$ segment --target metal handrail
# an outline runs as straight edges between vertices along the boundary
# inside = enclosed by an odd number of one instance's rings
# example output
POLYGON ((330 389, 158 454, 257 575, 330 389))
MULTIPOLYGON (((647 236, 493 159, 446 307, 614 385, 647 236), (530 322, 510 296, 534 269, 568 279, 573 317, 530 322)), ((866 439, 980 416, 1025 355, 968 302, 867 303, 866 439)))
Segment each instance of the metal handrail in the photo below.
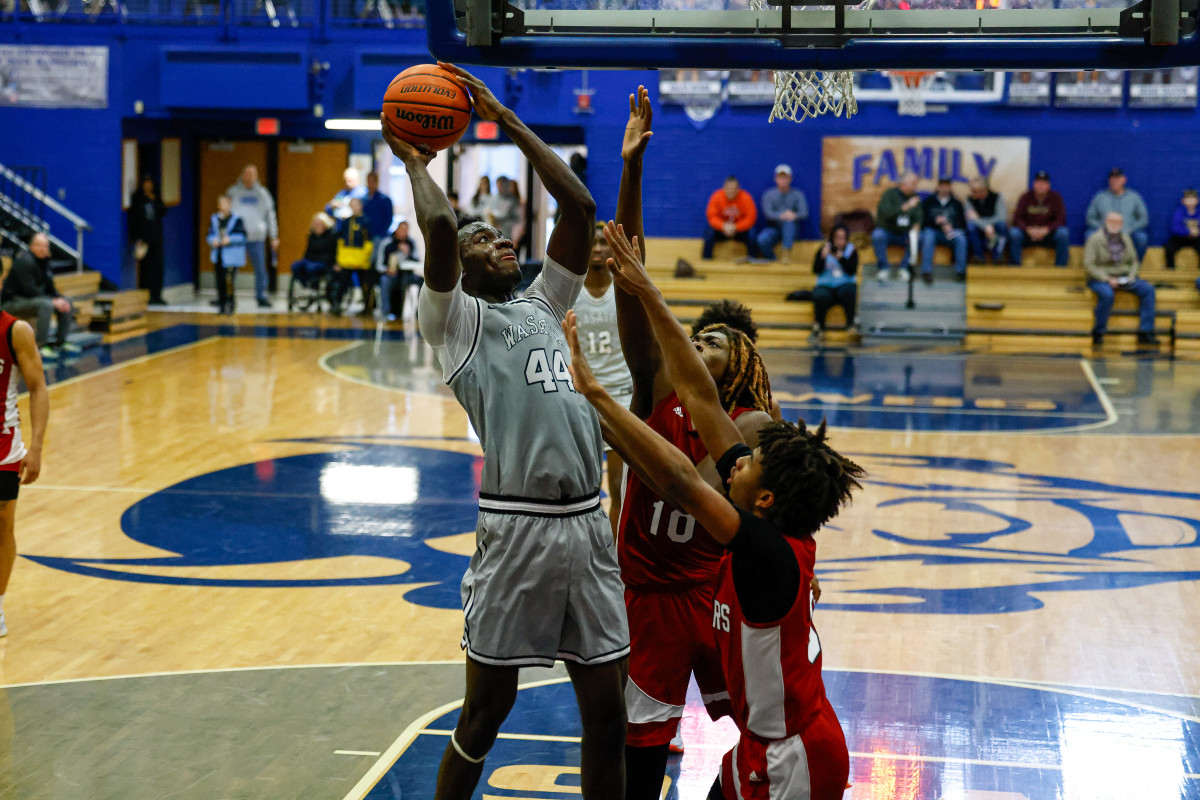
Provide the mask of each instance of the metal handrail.
POLYGON ((0 202, 10 214, 19 219, 25 224, 46 234, 52 243, 73 257, 76 262, 76 271, 83 272, 84 233, 93 230, 92 226, 85 220, 7 167, 0 163, 0 175, 14 186, 19 188, 51 210, 68 220, 74 226, 76 233, 76 245, 72 247, 50 233, 49 228, 44 219, 36 218, 22 211, 21 206, 0 192, 0 202))

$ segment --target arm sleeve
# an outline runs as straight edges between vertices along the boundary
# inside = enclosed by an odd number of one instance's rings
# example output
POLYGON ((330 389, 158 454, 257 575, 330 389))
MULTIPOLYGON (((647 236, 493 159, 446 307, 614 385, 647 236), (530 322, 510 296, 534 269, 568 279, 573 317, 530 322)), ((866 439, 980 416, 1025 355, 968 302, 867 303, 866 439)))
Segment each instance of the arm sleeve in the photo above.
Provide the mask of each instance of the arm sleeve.
POLYGON ((451 292, 436 292, 426 284, 420 289, 418 309, 421 321, 422 336, 436 353, 442 367, 443 377, 447 383, 471 360, 477 348, 480 335, 482 310, 478 300, 467 296, 457 284, 451 292))
POLYGON ((1136 201, 1129 228, 1132 231, 1139 231, 1148 227, 1149 219, 1148 211, 1143 198, 1138 193, 1135 197, 1136 201))
POLYGON ((583 285, 585 276, 573 273, 547 256, 541 272, 533 281, 524 294, 527 299, 534 300, 546 305, 560 322, 564 319, 568 310, 573 307, 583 285))
POLYGON ((266 217, 268 232, 268 238, 273 239, 278 238, 278 226, 277 215, 274 201, 269 191, 263 188, 262 193, 264 197, 266 210, 266 217))
POLYGON ((246 240, 246 233, 243 221, 238 217, 229 232, 228 235, 232 244, 244 244, 246 240))
POLYGON ((1013 220, 1013 226, 1018 229, 1023 230, 1027 227, 1027 222, 1025 218, 1027 205, 1028 205, 1027 194, 1023 194, 1019 199, 1014 211, 1013 220))
POLYGON ((219 238, 218 223, 216 215, 215 215, 210 218, 210 227, 206 238, 207 244, 211 247, 217 247, 219 243, 219 238))
POLYGON ((706 217, 710 226, 719 231, 725 223, 721 213, 722 209, 722 204, 719 196, 722 192, 719 190, 711 195, 706 208, 706 217))
POLYGON ((819 248, 814 252, 813 273, 816 275, 821 275, 825 270, 825 261, 822 257, 821 248, 819 248))
POLYGON ((1099 265, 1098 251, 1102 246, 1096 238, 1093 236, 1086 241, 1084 251, 1084 263, 1085 269, 1088 279, 1102 282, 1107 280, 1107 275, 1100 270, 1099 265))
POLYGON ((1003 195, 997 195, 997 199, 993 215, 989 220, 989 224, 1005 224, 1007 221, 1007 208, 1005 199, 1003 195))
POLYGON ((796 213, 797 218, 801 220, 806 220, 809 215, 809 211, 805 195, 802 191, 796 190, 798 205, 796 213))
POLYGON ((740 212, 736 225, 736 229, 740 232, 744 232, 750 230, 755 224, 757 217, 757 210, 756 205, 751 195, 747 192, 743 190, 735 200, 740 212))
POLYGON ((786 209, 784 199, 781 193, 776 189, 769 189, 762 195, 761 205, 764 217, 771 222, 778 222, 781 214, 786 209))
POLYGON ((899 205, 897 202, 897 193, 888 188, 881 197, 877 207, 876 216, 876 225, 887 228, 894 227, 896 219, 898 215, 899 205))
POLYGON ((1066 217, 1065 204, 1060 194, 1055 193, 1053 197, 1053 216, 1051 228, 1064 227, 1066 224, 1066 217))
POLYGON ((749 623, 766 624, 776 622, 786 616, 796 602, 801 589, 801 571, 795 554, 783 536, 765 520, 757 517, 742 509, 737 509, 741 520, 738 532, 726 547, 732 555, 732 572, 735 590, 745 618, 749 623))
POLYGON ((844 254, 841 260, 843 270, 847 275, 852 276, 856 275, 859 263, 859 259, 857 250, 853 248, 853 245, 848 244, 847 247, 848 252, 844 254))
POLYGON ((1099 229, 1104 224, 1101 218, 1098 200, 1099 200, 1099 193, 1092 198, 1087 209, 1085 217, 1085 222, 1088 229, 1099 229))

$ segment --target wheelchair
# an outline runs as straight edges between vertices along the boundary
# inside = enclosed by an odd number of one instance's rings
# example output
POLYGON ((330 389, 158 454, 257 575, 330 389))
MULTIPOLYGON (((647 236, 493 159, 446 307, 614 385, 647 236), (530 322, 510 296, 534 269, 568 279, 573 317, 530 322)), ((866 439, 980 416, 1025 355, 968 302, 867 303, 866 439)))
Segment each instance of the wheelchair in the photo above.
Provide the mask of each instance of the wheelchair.
POLYGON ((315 275, 301 279, 292 274, 288 285, 287 306, 288 311, 296 311, 316 313, 320 313, 324 310, 331 310, 332 306, 329 291, 330 270, 325 270, 315 275))

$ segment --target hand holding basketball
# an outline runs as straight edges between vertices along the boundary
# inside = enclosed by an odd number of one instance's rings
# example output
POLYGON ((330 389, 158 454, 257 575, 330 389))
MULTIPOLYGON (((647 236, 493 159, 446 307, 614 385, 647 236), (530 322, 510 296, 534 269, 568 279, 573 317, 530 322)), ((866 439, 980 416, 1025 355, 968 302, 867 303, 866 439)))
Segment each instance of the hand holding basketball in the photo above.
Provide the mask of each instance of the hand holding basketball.
POLYGON ((498 121, 507 110, 492 93, 483 81, 463 69, 452 64, 438 61, 438 66, 455 76, 469 90, 475 113, 482 119, 486 121, 498 121))
POLYGON ((396 136, 388 125, 385 112, 380 115, 383 138, 389 146, 394 155, 407 165, 416 161, 426 166, 437 155, 424 145, 414 145, 396 136))
POLYGON ((652 133, 651 128, 653 112, 648 97, 648 92, 644 86, 639 85, 637 93, 629 96, 630 116, 625 132, 621 153, 623 159, 628 160, 642 157, 652 133))

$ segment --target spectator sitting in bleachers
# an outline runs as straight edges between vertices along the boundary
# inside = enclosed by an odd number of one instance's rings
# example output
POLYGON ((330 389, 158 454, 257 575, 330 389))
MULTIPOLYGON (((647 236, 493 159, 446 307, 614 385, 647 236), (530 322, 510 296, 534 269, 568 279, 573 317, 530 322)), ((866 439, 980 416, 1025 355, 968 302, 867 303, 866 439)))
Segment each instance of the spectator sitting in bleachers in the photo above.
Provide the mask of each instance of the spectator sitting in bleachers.
POLYGON ((343 300, 351 287, 354 274, 358 275, 364 303, 361 315, 367 315, 373 310, 373 290, 377 283, 378 274, 373 265, 373 244, 368 223, 362 212, 362 200, 356 197, 350 200, 351 216, 340 223, 337 235, 336 260, 329 283, 331 308, 335 315, 341 313, 343 300))
POLYGON ((751 195, 741 187, 737 178, 731 175, 725 180, 723 188, 716 191, 711 195, 706 208, 707 227, 705 232, 702 254, 702 259, 711 260, 713 256, 713 249, 716 242, 732 239, 742 242, 746 247, 749 258, 756 258, 758 254, 756 240, 749 234, 757 218, 757 210, 751 195))
POLYGON ((320 277, 332 269, 336 258, 338 241, 338 236, 334 220, 323 212, 318 212, 312 219, 305 252, 303 258, 293 262, 290 269, 292 276, 306 286, 312 288, 317 288, 320 277))
POLYGON ((1040 169, 1034 176, 1033 187, 1019 198, 1013 218, 1012 228, 1010 232, 1012 261, 1018 266, 1022 264, 1023 248, 1037 246, 1055 249, 1055 266, 1066 266, 1069 258, 1069 234, 1066 224, 1065 204, 1060 194, 1052 189, 1048 172, 1040 169))
POLYGON ((1006 203, 1003 196, 993 191, 985 178, 977 176, 970 179, 968 200, 966 207, 968 238, 973 255, 982 260, 986 257, 994 263, 1000 262, 1004 253, 1008 232, 1006 203))
POLYGON ((1128 291, 1139 297, 1138 343, 1143 344, 1158 344, 1154 334, 1156 295, 1154 287, 1148 282, 1138 278, 1139 260, 1131 237, 1124 230, 1124 220, 1118 212, 1110 212, 1105 219, 1103 228, 1090 236, 1085 244, 1084 257, 1088 286, 1097 298, 1094 314, 1093 343, 1098 345, 1103 342, 1116 291, 1128 291))
POLYGON ((44 360, 56 359, 61 354, 78 354, 80 349, 67 341, 74 310, 71 302, 60 294, 55 286, 50 263, 51 251, 49 238, 43 233, 35 233, 28 242, 29 251, 20 251, 15 256, 0 293, 3 310, 17 317, 36 316, 35 338, 44 360), (55 337, 52 348, 50 340, 50 325, 52 317, 57 320, 55 337))
POLYGON ((951 179, 943 177, 938 180, 935 193, 925 198, 921 205, 923 224, 921 235, 921 266, 922 278, 926 284, 933 284, 933 258, 936 245, 945 245, 952 248, 957 281, 965 281, 968 245, 966 233, 966 214, 962 203, 953 196, 951 179))
POLYGON ((897 185, 886 190, 879 201, 876 213, 876 226, 871 235, 872 243, 876 258, 878 279, 882 282, 894 277, 906 283, 910 277, 908 269, 912 252, 916 250, 916 237, 919 233, 922 222, 921 198, 917 193, 918 176, 912 173, 905 173, 897 185), (902 245, 905 249, 897 274, 890 274, 887 249, 889 245, 902 245))
POLYGON ((414 273, 421 268, 415 243, 409 234, 409 224, 402 216, 397 223, 390 239, 384 249, 383 260, 385 271, 381 277, 380 302, 382 316, 390 322, 402 317, 406 293, 410 286, 423 284, 423 280, 414 273), (398 298, 399 304, 392 304, 393 295, 398 298))
POLYGON ((829 239, 815 255, 813 271, 818 277, 812 293, 814 318, 812 336, 819 338, 824 328, 827 313, 835 304, 841 306, 845 312, 847 327, 854 327, 857 289, 856 278, 858 266, 858 254, 854 246, 849 240, 849 232, 845 226, 835 225, 830 232, 829 239))
POLYGON ((787 164, 779 164, 775 169, 775 187, 764 192, 761 203, 764 220, 764 226, 757 236, 758 248, 763 258, 775 260, 774 249, 777 242, 782 244, 780 260, 784 262, 790 261, 790 252, 803 221, 807 219, 809 212, 804 194, 792 186, 792 168, 787 164))
MULTIPOLYGON (((1188 188, 1183 194, 1180 205, 1174 213, 1171 224, 1170 237, 1164 248, 1166 268, 1172 270, 1176 269, 1175 256, 1182 248, 1191 248, 1200 258, 1200 197, 1195 189, 1188 188)), ((1196 286, 1200 289, 1200 279, 1196 286)))
POLYGON ((1146 229, 1149 222, 1147 209, 1143 199, 1138 192, 1126 187, 1127 178, 1121 168, 1115 167, 1110 170, 1108 178, 1108 188, 1097 193, 1092 199, 1086 213, 1087 233, 1089 237, 1103 226, 1109 213, 1114 212, 1120 214, 1125 221, 1125 233, 1129 234, 1135 246, 1139 260, 1143 259, 1148 246, 1148 235, 1146 229))

